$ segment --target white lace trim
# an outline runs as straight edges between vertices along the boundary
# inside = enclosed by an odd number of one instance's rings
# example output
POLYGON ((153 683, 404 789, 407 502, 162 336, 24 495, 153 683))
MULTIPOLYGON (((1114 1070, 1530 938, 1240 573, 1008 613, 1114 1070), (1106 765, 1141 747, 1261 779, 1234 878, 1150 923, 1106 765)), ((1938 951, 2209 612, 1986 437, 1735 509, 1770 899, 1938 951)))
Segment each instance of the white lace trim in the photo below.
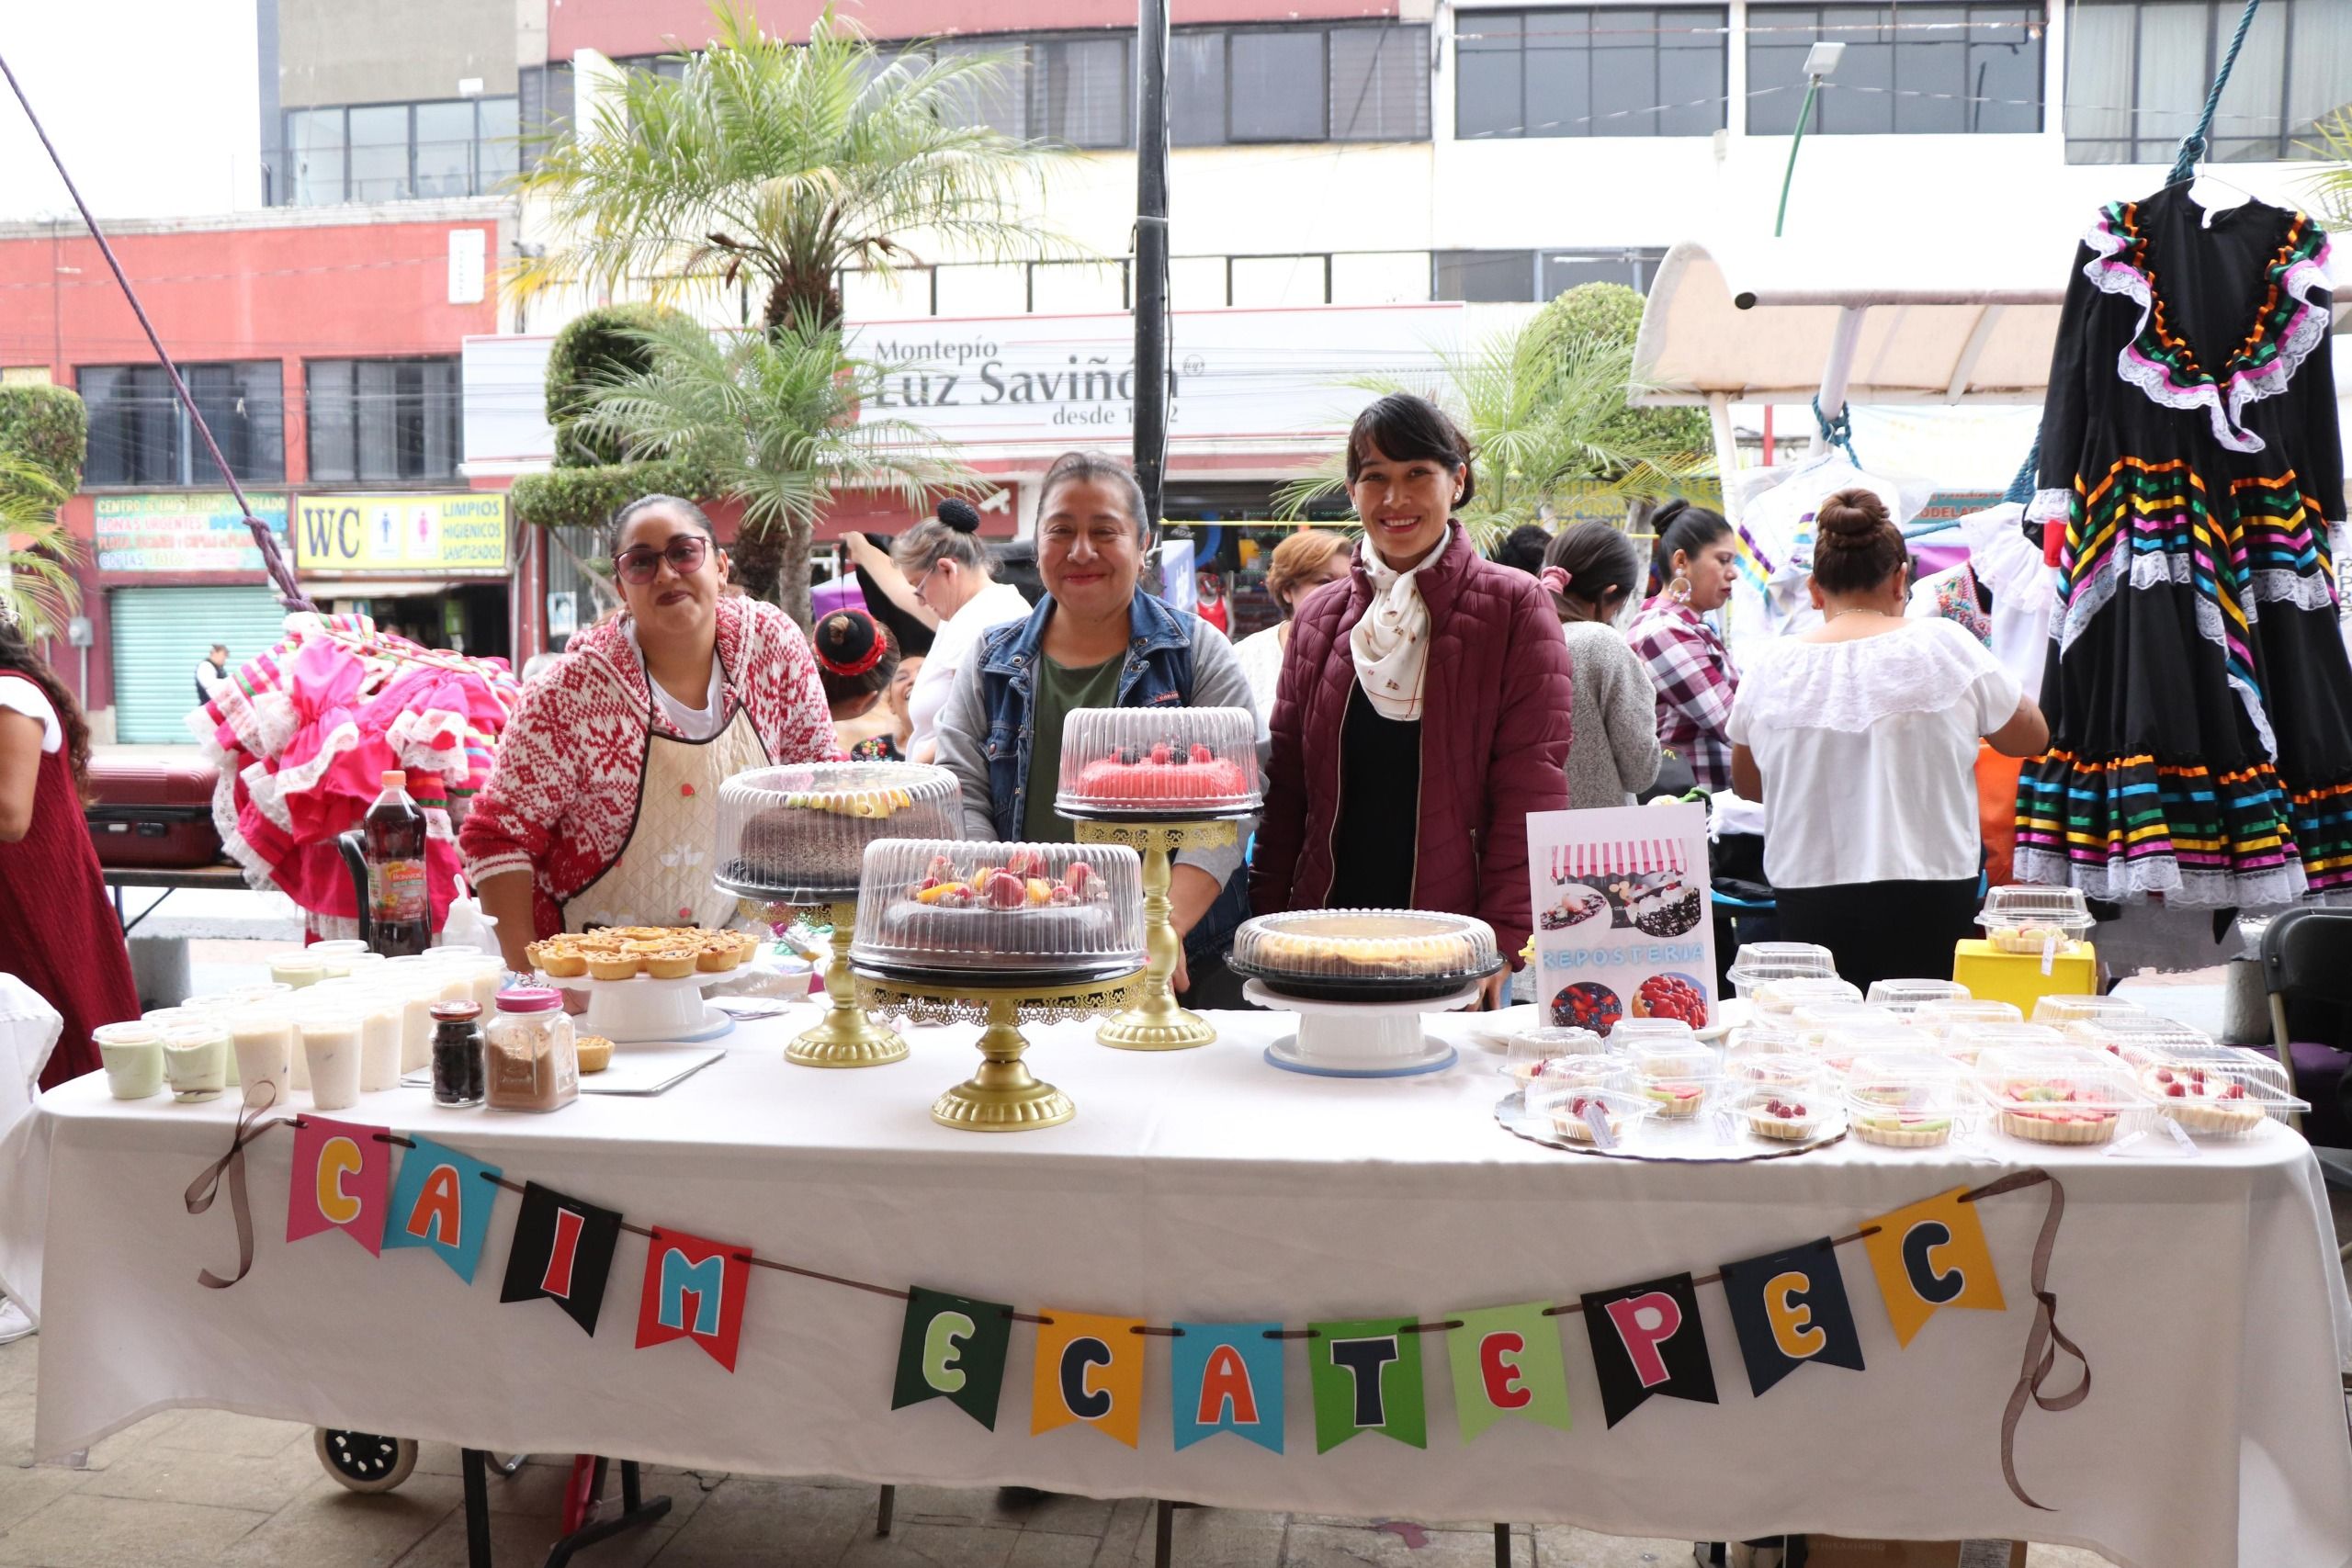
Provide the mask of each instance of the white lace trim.
POLYGON ((2046 849, 2019 845, 2014 854, 2013 875, 2017 883, 2078 887, 2086 897, 2112 902, 2143 902, 2151 895, 2162 895, 2168 905, 2184 908, 2268 908, 2292 903, 2307 893, 2307 876, 2300 861, 2255 874, 2237 874, 2183 868, 2173 856, 2150 856, 2132 861, 2111 860, 2102 864, 2085 864, 2046 849))
MULTIPOLYGON (((2336 604, 2332 579, 2319 573, 2271 569, 2252 572, 2252 601, 2290 604, 2303 611, 2333 611, 2336 604)), ((2248 608, 2249 620, 2256 618, 2251 603, 2248 608)))
MULTIPOLYGON (((2121 558, 2128 553, 2132 558, 2129 583, 2136 590, 2163 585, 2193 586, 2192 567, 2187 558, 2167 554, 2133 552, 2128 538, 2119 539, 2087 580, 2078 584, 2063 615, 2053 617, 2052 636, 2062 656, 2073 647, 2098 612, 2113 599, 2122 584, 2121 558)), ((2225 676, 2244 707, 2268 760, 2277 760, 2277 740, 2260 692, 2233 670, 2225 676)), ((2193 598, 2199 634, 2227 657, 2228 641, 2219 604, 2199 592, 2193 598)), ((2256 617, 2253 604, 2245 606, 2250 623, 2256 617)))
POLYGON ((2240 426, 2245 404, 2283 392, 2301 362, 2327 338, 2331 314, 2315 304, 2311 295, 2326 290, 2330 243, 2324 235, 2316 254, 2288 267, 2280 286, 2300 308, 2279 337, 2278 355, 2262 367, 2233 373, 2224 383, 2207 382, 2185 389, 2173 383, 2166 367, 2139 356, 2136 348, 2154 311, 2154 296, 2144 273, 2119 257, 2131 243, 2111 229, 2104 212, 2084 239, 2094 256, 2083 268, 2086 278, 2103 292, 2129 298, 2140 306, 2140 317, 2131 338, 2118 355, 2118 375, 2160 406, 2178 410, 2207 409, 2215 438, 2227 449, 2248 454, 2266 449, 2262 438, 2240 426))
POLYGON ((2037 490, 2024 511, 2024 521, 2028 524, 2038 525, 2052 521, 2064 523, 2071 520, 2075 493, 2070 488, 2037 490))
POLYGON ((1809 728, 1864 734, 1884 720, 1904 715, 1942 712, 1965 700, 1972 683, 1985 675, 2002 673, 2002 667, 1975 637, 1956 624, 1938 617, 1909 620, 1901 630, 1846 642, 1816 643, 1786 638, 1769 643, 1753 667, 1744 671, 1735 704, 1743 734, 1770 728, 1809 728))

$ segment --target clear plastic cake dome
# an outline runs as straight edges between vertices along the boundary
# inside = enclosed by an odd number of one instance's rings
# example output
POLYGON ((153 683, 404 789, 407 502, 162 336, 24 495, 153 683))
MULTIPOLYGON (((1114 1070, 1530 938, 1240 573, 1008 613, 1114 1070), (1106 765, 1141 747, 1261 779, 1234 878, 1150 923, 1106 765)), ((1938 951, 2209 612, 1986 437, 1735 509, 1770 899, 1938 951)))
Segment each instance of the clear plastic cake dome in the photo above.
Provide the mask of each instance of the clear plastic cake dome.
POLYGON ((1146 962, 1139 857, 1126 847, 894 839, 874 843, 866 849, 851 958, 852 966, 884 978, 917 978, 937 972, 1008 975, 1024 981, 1048 976, 1069 983, 1129 975, 1146 962))
POLYGON ((843 891, 860 886, 866 847, 876 841, 914 838, 929 840, 957 838, 961 831, 963 804, 955 777, 943 767, 900 762, 826 762, 768 767, 739 773, 719 786, 716 885, 740 897, 779 897, 801 892, 843 891))
POLYGON ((2074 953, 2094 925, 2084 892, 2073 887, 2004 886, 1991 889, 1977 921, 1993 949, 2000 953, 2056 956, 2074 953))
POLYGON ((1254 716, 1245 708, 1080 708, 1065 716, 1057 810, 1069 815, 1161 818, 1243 816, 1257 811, 1262 797, 1254 716))
POLYGON ((1273 991, 1310 999, 1403 1001, 1447 997, 1495 973, 1502 964, 1493 930, 1480 919, 1449 914, 1392 909, 1294 911, 1253 918, 1238 930, 1228 965, 1237 974, 1256 978, 1273 991))

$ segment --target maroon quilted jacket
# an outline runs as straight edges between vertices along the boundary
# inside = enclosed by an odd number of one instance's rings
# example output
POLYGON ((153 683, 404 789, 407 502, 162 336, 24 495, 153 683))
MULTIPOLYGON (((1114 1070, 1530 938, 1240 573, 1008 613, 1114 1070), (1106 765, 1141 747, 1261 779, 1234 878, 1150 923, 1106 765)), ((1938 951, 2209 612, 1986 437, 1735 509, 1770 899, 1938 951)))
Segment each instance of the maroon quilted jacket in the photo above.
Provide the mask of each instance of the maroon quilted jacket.
MULTIPOLYGON (((1571 739, 1572 671, 1556 614, 1534 577, 1483 560, 1456 522, 1446 552, 1417 580, 1432 624, 1423 706, 1418 842, 1403 851, 1413 855, 1413 907, 1485 919, 1514 964, 1532 929, 1526 829, 1527 813, 1567 808, 1565 761, 1571 739)), ((1254 914, 1321 907, 1333 881, 1332 841, 1340 815, 1341 727, 1356 677, 1348 638, 1374 595, 1370 578, 1359 562, 1347 581, 1316 591, 1300 607, 1284 660, 1273 712, 1266 810, 1257 839, 1250 889, 1254 914)))

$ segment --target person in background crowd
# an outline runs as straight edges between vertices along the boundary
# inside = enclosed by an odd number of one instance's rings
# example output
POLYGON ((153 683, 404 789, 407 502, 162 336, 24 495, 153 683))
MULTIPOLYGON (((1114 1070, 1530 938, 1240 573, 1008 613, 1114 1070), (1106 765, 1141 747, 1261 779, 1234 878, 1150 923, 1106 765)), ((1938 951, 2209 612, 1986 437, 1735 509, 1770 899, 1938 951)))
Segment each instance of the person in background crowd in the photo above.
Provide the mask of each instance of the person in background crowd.
POLYGON ((1573 738, 1566 766, 1570 808, 1624 806, 1657 779, 1661 759, 1654 689, 1647 668, 1613 623, 1633 600, 1642 569, 1638 553, 1622 530, 1597 520, 1574 524, 1552 540, 1537 580, 1552 596, 1573 666, 1575 688, 1573 738))
POLYGON ((32 649, 16 622, 0 610, 0 965, 25 982, 62 1015, 63 1030, 39 1079, 45 1089, 100 1067, 91 1032, 105 1024, 139 1018, 141 1010, 124 937, 108 898, 83 809, 89 797, 90 739, 82 713, 63 684, 32 649))
POLYGON ((896 718, 883 700, 895 680, 899 661, 897 647, 888 631, 866 611, 842 608, 818 619, 810 638, 841 750, 854 761, 902 761, 895 741, 896 718))
POLYGON ((1717 629, 1702 618, 1728 602, 1737 573, 1737 537, 1721 514, 1679 499, 1668 502, 1651 518, 1657 536, 1649 581, 1650 596, 1628 636, 1634 650, 1645 661, 1656 689, 1656 726, 1661 745, 1689 766, 1695 787, 1711 793, 1730 788, 1729 747, 1724 732, 1737 682, 1726 647, 1717 629))
MULTIPOLYGON (((1251 691, 1228 642, 1215 627, 1138 590, 1148 535, 1142 493, 1125 466, 1098 453, 1070 452, 1055 460, 1042 482, 1038 512, 1039 562, 1049 594, 1025 619, 989 630, 966 660, 938 725, 939 761, 956 774, 963 790, 967 838, 1038 842, 1071 842, 1072 825, 1055 812, 1066 715, 1080 708, 1193 706, 1251 709, 1251 691)), ((1223 963, 1234 930, 1248 914, 1242 852, 1238 846, 1179 853, 1171 886, 1172 923, 1185 941, 1175 986, 1197 1006, 1238 1006, 1238 987, 1223 963)))
POLYGON ((1820 626, 1763 646, 1730 711, 1731 773, 1740 794, 1765 806, 1765 863, 1777 897, 1781 936, 1829 947, 1841 976, 1862 987, 1881 978, 1951 977, 1956 942, 1973 933, 1981 846, 1973 767, 1980 735, 2005 756, 2031 756, 2048 746, 2049 728, 2035 703, 1975 636, 1943 617, 1905 618, 1906 552, 1901 533, 1874 492, 1857 487, 1829 497, 1818 510, 1810 593, 1825 618, 1820 626))
POLYGON ((1540 570, 1553 535, 1539 524, 1524 524, 1512 528, 1494 547, 1491 557, 1494 563, 1532 575, 1540 570))
POLYGON ((1297 610, 1310 593, 1328 583, 1346 580, 1350 571, 1349 540, 1340 535, 1320 529, 1298 528, 1272 551, 1264 588, 1283 618, 1275 625, 1241 640, 1234 648, 1250 684, 1260 716, 1260 742, 1268 742, 1276 689, 1297 610))
POLYGON ((198 705, 212 699, 226 683, 229 651, 225 645, 217 643, 211 646, 206 658, 198 662, 195 671, 198 705))
POLYGON ((911 739, 912 721, 909 704, 913 685, 926 661, 924 656, 906 656, 901 659, 884 696, 884 703, 893 718, 890 739, 896 755, 904 760, 911 739))
MULTIPOLYGON (((1278 685, 1265 815, 1250 886, 1259 912, 1319 908, 1412 908, 1485 919, 1513 965, 1532 930, 1527 840, 1528 813, 1563 808, 1575 694, 1567 651, 1550 600, 1532 576, 1480 559, 1453 512, 1476 494, 1469 444, 1444 412, 1422 398, 1396 393, 1374 401, 1356 420, 1346 448, 1348 489, 1364 531, 1346 587, 1315 593, 1301 606, 1278 685)), ((1487 983, 1489 1007, 1508 992, 1509 969, 1487 983)))
POLYGON ((936 517, 910 527, 893 545, 888 565, 936 620, 937 631, 906 702, 912 729, 906 754, 914 762, 937 761, 939 716, 985 633, 997 626, 1029 618, 1032 607, 1014 588, 993 580, 989 554, 978 536, 981 519, 977 510, 963 498, 947 497, 938 503, 936 517))
POLYGON ((494 918, 508 967, 528 972, 525 950, 535 938, 599 925, 729 925, 737 901, 715 888, 708 859, 678 855, 680 846, 713 844, 719 787, 732 774, 760 765, 834 760, 839 754, 818 666, 805 637, 777 606, 726 592, 729 569, 706 515, 690 500, 649 494, 617 512, 605 539, 625 607, 620 615, 573 635, 562 662, 530 685, 501 740, 491 778, 463 821, 458 845, 485 911, 494 918))
POLYGON ((866 608, 891 633, 904 658, 928 654, 940 616, 922 603, 911 585, 891 561, 892 540, 885 534, 851 532, 841 542, 866 608))

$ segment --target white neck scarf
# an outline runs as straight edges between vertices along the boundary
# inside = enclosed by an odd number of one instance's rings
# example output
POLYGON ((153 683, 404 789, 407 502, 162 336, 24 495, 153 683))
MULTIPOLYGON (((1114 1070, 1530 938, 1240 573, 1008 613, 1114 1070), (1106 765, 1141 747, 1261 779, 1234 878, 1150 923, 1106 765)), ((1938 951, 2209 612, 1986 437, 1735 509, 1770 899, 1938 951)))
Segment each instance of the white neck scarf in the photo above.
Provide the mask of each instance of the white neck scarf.
POLYGON ((1374 593, 1371 604, 1351 632, 1351 652, 1360 683, 1378 714, 1394 721, 1420 719, 1430 621, 1417 581, 1418 572, 1436 561, 1451 542, 1451 529, 1425 557, 1401 572, 1385 565, 1368 538, 1361 543, 1358 556, 1373 582, 1374 593))

